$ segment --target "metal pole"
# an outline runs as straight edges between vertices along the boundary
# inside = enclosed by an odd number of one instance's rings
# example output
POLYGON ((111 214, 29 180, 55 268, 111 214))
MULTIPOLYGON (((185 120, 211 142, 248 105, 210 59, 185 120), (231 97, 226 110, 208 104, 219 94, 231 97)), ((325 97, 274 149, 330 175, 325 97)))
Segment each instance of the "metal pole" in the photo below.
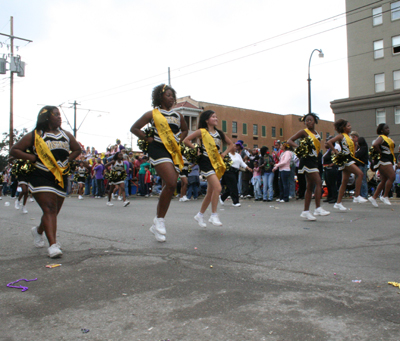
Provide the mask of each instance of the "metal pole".
POLYGON ((170 71, 170 67, 168 67, 168 85, 171 86, 170 71))
MULTIPOLYGON (((13 130, 13 73, 11 70, 10 75, 10 121, 9 142, 9 150, 11 150, 14 140, 13 142, 14 137, 13 130)), ((14 41, 13 32, 13 18, 11 15, 10 20, 10 31, 11 38, 10 36, 11 46, 11 59, 13 56, 13 39, 14 41)))
POLYGON ((322 50, 318 49, 314 49, 311 54, 310 57, 308 67, 308 77, 307 82, 308 80, 308 113, 311 113, 311 83, 310 72, 310 68, 312 56, 315 51, 317 51, 320 53, 320 57, 324 57, 323 56, 322 50))
POLYGON ((76 107, 77 103, 75 99, 74 104, 74 136, 76 139, 76 131, 77 133, 76 124, 76 107))

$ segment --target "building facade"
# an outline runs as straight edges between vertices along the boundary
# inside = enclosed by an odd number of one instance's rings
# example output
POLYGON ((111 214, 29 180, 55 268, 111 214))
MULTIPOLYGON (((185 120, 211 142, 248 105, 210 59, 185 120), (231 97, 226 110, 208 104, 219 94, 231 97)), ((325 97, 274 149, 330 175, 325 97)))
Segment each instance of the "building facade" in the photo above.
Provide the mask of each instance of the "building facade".
POLYGON ((376 138, 376 128, 379 123, 387 123, 391 131, 390 137, 400 144, 400 1, 346 0, 348 61, 349 98, 336 100, 331 102, 331 107, 335 115, 335 120, 343 118, 351 122, 353 130, 357 130, 360 136, 364 136, 369 144, 376 138))
MULTIPOLYGON (((244 144, 249 148, 259 148, 266 146, 271 149, 275 140, 286 140, 292 136, 299 130, 305 128, 304 123, 299 121, 300 115, 283 115, 260 111, 240 108, 193 100, 189 95, 178 99, 174 109, 179 112, 184 116, 189 128, 190 132, 196 130, 198 125, 198 118, 201 113, 206 110, 212 110, 217 113, 219 120, 219 127, 234 143, 238 140, 243 140, 244 144)), ((328 136, 334 133, 333 121, 320 120, 318 125, 316 126, 321 135, 323 140, 328 136)))

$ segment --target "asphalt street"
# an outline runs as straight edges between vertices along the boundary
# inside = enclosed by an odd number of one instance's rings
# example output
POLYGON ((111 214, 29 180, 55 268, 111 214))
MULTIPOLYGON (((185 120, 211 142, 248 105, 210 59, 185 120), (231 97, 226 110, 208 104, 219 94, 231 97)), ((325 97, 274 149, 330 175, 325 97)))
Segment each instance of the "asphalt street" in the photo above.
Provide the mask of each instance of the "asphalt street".
MULTIPOLYGON (((217 209, 224 226, 218 227, 209 224, 202 229, 192 217, 199 211, 200 201, 181 202, 173 200, 166 218, 167 242, 159 243, 149 231, 158 198, 130 198, 131 204, 124 208, 121 201, 114 201, 114 207, 107 207, 105 199, 71 197, 66 199, 58 220, 58 239, 62 244, 64 254, 61 259, 48 259, 47 248, 34 248, 30 229, 39 223, 42 212, 35 202, 27 202, 28 214, 23 214, 14 208, 14 201, 4 196, 0 203, 0 275, 0 340, 251 340, 400 340, 400 288, 388 285, 389 281, 400 282, 400 200, 392 200, 392 206, 373 208, 371 204, 353 204, 350 199, 343 202, 349 211, 333 211, 333 205, 323 205, 333 213, 314 222, 300 218, 303 202, 276 203, 242 200, 242 207, 232 207, 229 201, 217 209), (8 283, 21 279, 37 279, 34 281, 17 283, 30 288, 26 291, 7 287, 8 283), (60 267, 46 268, 51 263, 61 263, 60 267)), ((210 210, 205 215, 208 221, 210 210)))

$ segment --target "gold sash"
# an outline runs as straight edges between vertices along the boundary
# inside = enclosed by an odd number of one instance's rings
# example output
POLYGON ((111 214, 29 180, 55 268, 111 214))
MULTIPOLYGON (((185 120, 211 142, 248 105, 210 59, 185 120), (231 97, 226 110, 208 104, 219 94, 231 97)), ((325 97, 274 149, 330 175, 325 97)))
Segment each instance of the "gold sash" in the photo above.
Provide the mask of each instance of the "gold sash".
POLYGON ((320 142, 315 136, 309 129, 305 129, 306 133, 312 138, 316 151, 317 155, 319 154, 321 148, 320 146, 320 142))
POLYGON ((380 135, 381 138, 382 136, 382 138, 388 145, 390 149, 391 153, 393 157, 393 162, 396 163, 396 161, 394 151, 395 144, 393 140, 390 138, 384 135, 380 135))
POLYGON ((202 140, 208 155, 211 163, 215 171, 218 178, 220 180, 225 172, 226 168, 224 161, 219 153, 213 137, 212 137, 206 129, 203 128, 199 130, 201 130, 202 140))
POLYGON ((171 154, 172 158, 174 164, 178 166, 181 171, 184 166, 184 162, 182 157, 180 148, 178 144, 175 139, 174 135, 166 119, 156 107, 153 112, 153 118, 158 134, 167 150, 171 154))
POLYGON ((52 153, 46 143, 40 135, 39 135, 35 129, 35 138, 34 143, 36 150, 37 154, 41 161, 49 170, 55 177, 56 180, 60 185, 63 189, 64 187, 63 171, 68 167, 60 167, 54 157, 52 153))
POLYGON ((345 138, 348 146, 349 147, 350 155, 356 160, 363 164, 365 163, 355 157, 355 150, 354 143, 350 137, 346 133, 342 133, 342 134, 345 138))

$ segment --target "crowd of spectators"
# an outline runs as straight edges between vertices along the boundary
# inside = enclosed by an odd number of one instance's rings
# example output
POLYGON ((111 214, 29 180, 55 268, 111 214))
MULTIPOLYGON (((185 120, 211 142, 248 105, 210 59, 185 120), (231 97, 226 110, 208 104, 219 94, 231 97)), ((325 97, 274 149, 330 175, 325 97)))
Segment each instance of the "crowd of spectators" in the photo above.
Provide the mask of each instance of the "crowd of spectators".
MULTIPOLYGON (((279 140, 275 140, 271 151, 266 147, 249 149, 244 146, 243 141, 239 140, 236 144, 236 153, 230 156, 235 159, 237 154, 244 164, 237 169, 236 181, 238 195, 241 199, 253 198, 257 201, 264 201, 269 202, 275 200, 283 203, 293 199, 304 199, 305 188, 305 177, 297 172, 299 160, 294 152, 279 140)), ((107 170, 104 166, 118 152, 122 153, 127 176, 124 187, 126 196, 136 195, 147 197, 160 194, 162 187, 161 179, 150 164, 148 157, 142 153, 136 153, 129 151, 117 140, 115 145, 108 147, 106 151, 99 153, 95 147, 82 148, 82 153, 77 160, 86 162, 88 172, 85 183, 84 196, 89 196, 97 199, 105 197, 109 187, 105 175, 107 170)), ((341 182, 341 173, 331 161, 331 151, 326 147, 326 151, 319 154, 320 174, 323 182, 325 202, 336 203, 337 191, 341 182)), ((363 183, 360 195, 366 198, 374 191, 379 180, 379 172, 375 173, 370 170, 368 155, 368 146, 364 138, 354 131, 350 135, 356 146, 356 157, 364 163, 357 163, 363 173, 363 183)), ((206 193, 207 183, 200 175, 198 164, 191 164, 188 179, 188 187, 186 197, 193 200, 206 193)), ((2 181, 0 191, 0 197, 8 194, 15 198, 18 188, 18 180, 11 172, 12 163, 11 162, 1 171, 2 181)), ((400 198, 400 156, 395 166, 396 178, 393 187, 393 192, 400 198)), ((72 175, 68 178, 67 191, 68 195, 74 193, 77 188, 72 175)), ((227 183, 222 179, 223 186, 222 197, 228 188, 227 183)), ((349 192, 351 190, 355 179, 351 178, 348 184, 349 192)), ((179 197, 180 187, 180 179, 178 179, 177 193, 179 197)), ((340 145, 334 147, 340 150, 340 145)))

